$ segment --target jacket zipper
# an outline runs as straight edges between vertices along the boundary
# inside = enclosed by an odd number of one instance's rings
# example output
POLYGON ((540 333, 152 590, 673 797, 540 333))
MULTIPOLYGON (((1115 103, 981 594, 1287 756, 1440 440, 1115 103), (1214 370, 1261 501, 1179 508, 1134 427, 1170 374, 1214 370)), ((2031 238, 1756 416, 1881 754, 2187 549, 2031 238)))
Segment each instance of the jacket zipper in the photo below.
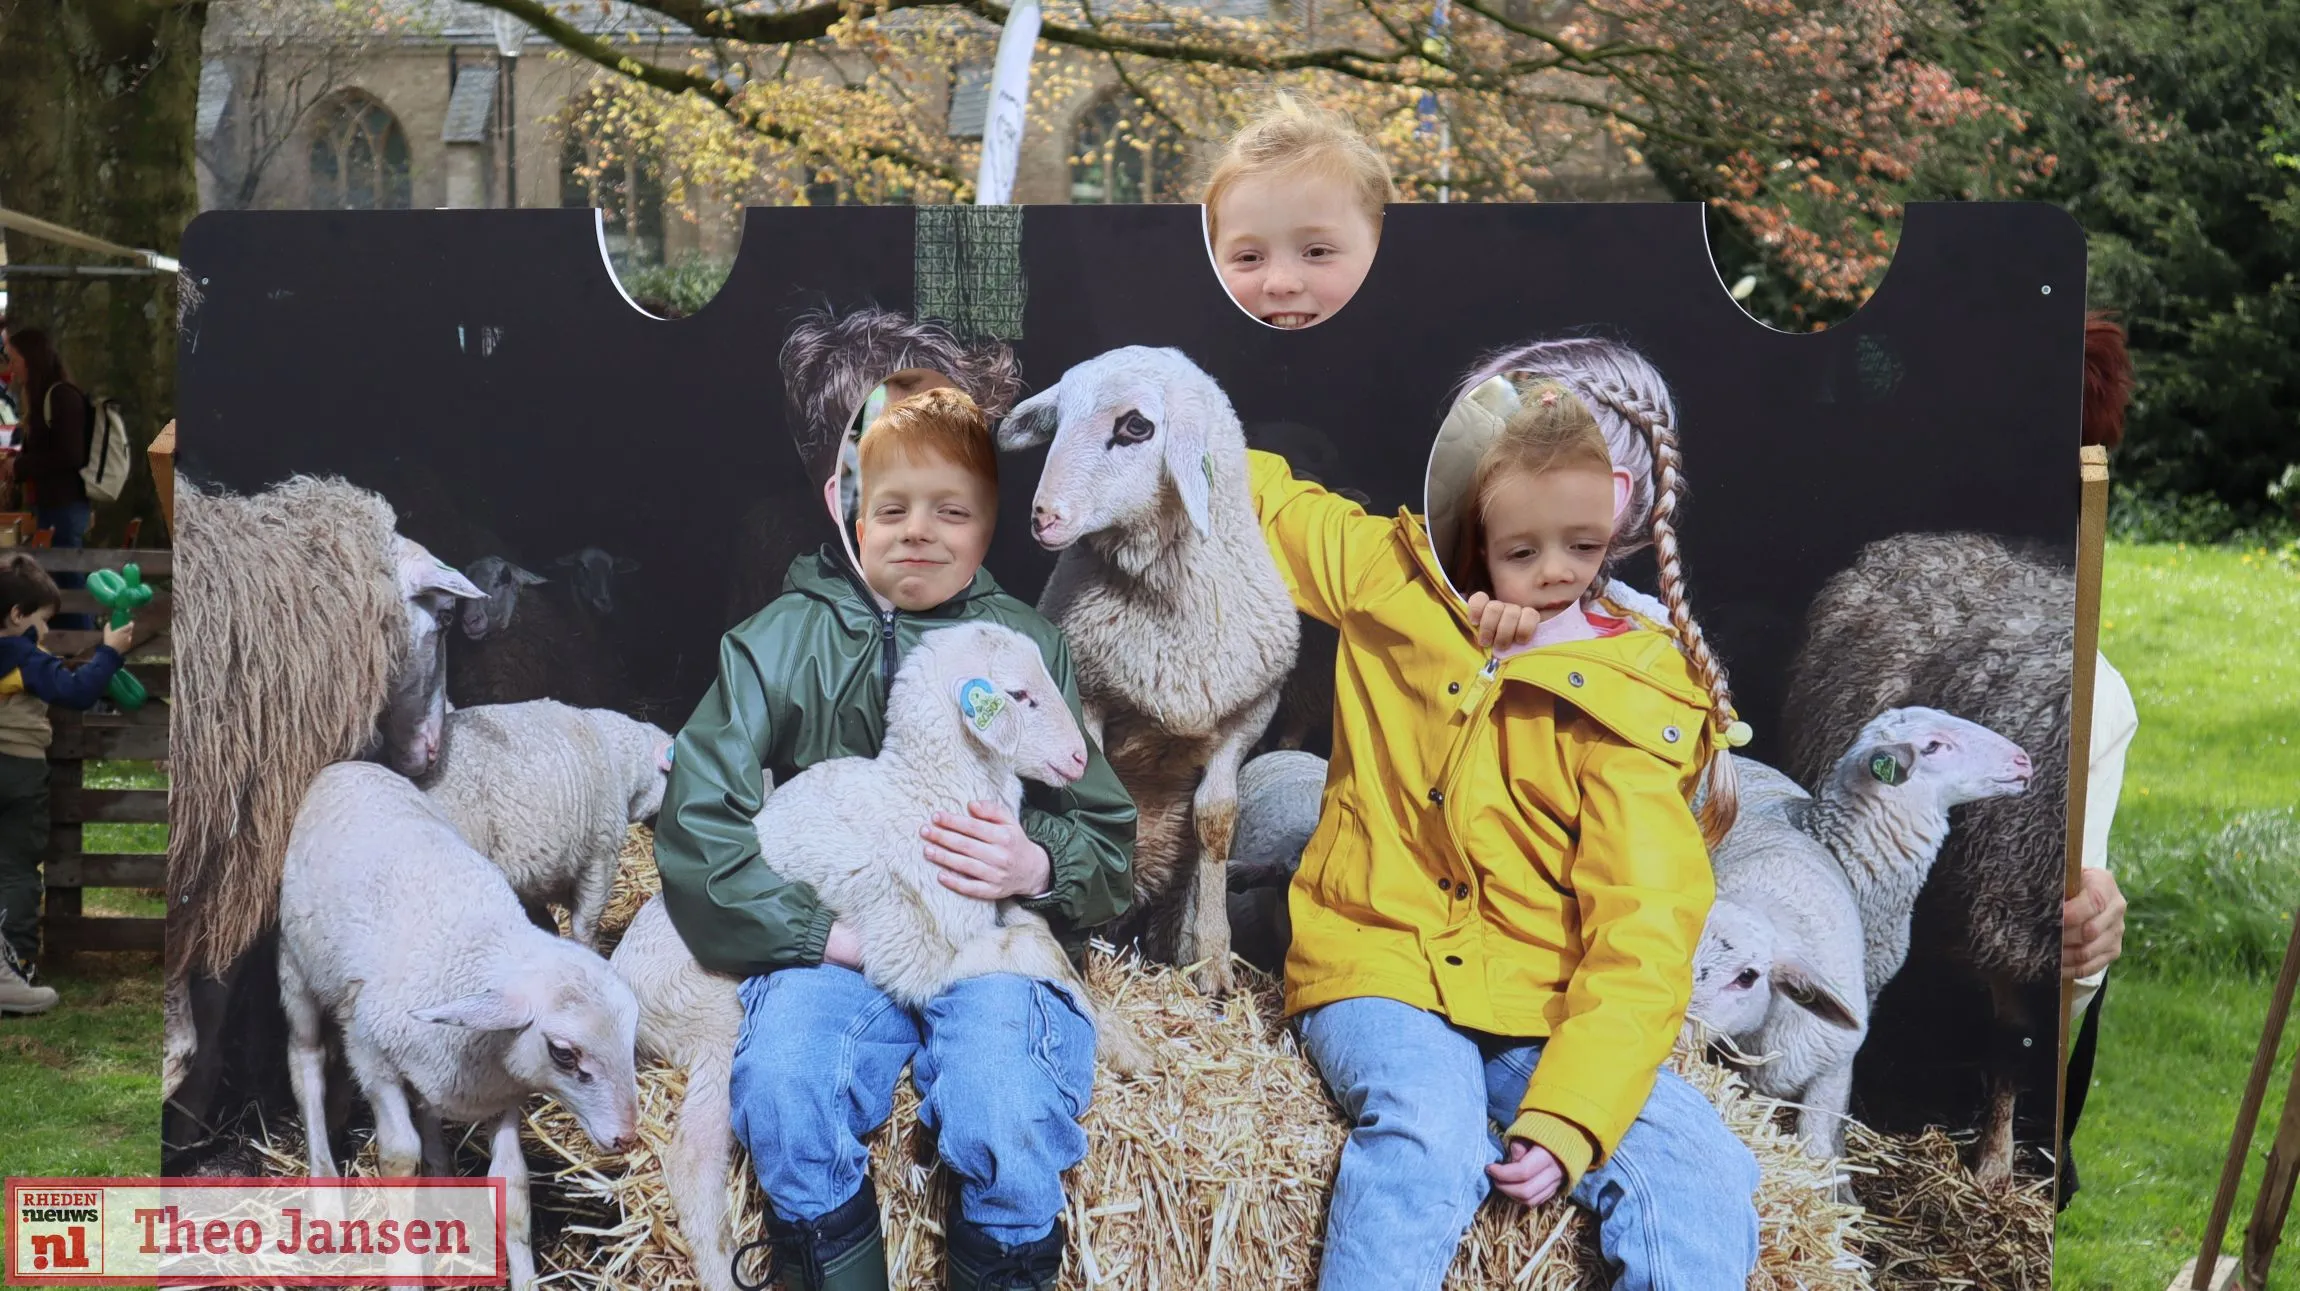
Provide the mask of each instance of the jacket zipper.
POLYGON ((882 666, 883 680, 890 696, 895 677, 897 660, 896 643, 896 611, 888 610, 881 613, 882 666))

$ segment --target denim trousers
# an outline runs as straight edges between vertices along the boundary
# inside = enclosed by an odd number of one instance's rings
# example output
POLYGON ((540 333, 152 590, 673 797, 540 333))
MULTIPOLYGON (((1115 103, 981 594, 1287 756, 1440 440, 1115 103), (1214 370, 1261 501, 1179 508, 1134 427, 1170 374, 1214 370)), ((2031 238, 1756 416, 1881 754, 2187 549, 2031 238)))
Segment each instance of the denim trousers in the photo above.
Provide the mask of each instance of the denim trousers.
MULTIPOLYGON (((92 505, 84 501, 52 507, 35 507, 35 522, 38 527, 53 530, 51 542, 54 548, 83 548, 92 522, 92 505)), ((54 615, 51 626, 60 630, 85 631, 95 627, 90 615, 74 613, 54 615)), ((59 573, 53 576, 59 590, 85 587, 85 575, 76 573, 59 573)))
POLYGON ((1096 1040, 1091 1020, 1063 988, 1011 974, 965 979, 915 1013, 899 1005, 852 969, 822 965, 787 968, 742 982, 744 1016, 731 1071, 731 1118, 770 1204, 785 1221, 815 1220, 854 1196, 868 1171, 866 1137, 889 1119, 896 1082, 907 1063, 920 1098, 919 1119, 935 1137, 940 1158, 960 1181, 960 1215, 999 1242, 1013 1246, 1047 1236, 1065 1206, 1061 1174, 1085 1157, 1087 1142, 1079 1121, 1091 1099, 1096 1040))
MULTIPOLYGON (((1351 1123, 1327 1215, 1320 1291, 1436 1291, 1490 1185, 1484 1169, 1504 1156, 1498 1128, 1515 1120, 1542 1045, 1463 1031, 1436 1014, 1387 998, 1355 998, 1316 1008, 1298 1023, 1305 1047, 1351 1123)), ((1583 1176, 1571 1198, 1598 1219, 1600 1246, 1618 1291, 1741 1291, 1757 1261, 1756 1161, 1703 1096, 1664 1070, 1640 1113, 1609 1158, 1583 1176)))

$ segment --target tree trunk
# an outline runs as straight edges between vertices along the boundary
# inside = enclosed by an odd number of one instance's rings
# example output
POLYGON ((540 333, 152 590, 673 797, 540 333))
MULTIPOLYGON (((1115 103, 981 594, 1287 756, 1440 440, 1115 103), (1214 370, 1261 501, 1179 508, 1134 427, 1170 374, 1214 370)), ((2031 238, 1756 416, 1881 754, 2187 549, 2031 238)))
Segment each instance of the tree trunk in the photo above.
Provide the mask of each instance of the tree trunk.
MULTIPOLYGON (((204 3, 155 0, 0 0, 0 178, 0 204, 131 247, 176 255, 184 227, 198 210, 194 149, 204 3)), ((79 385, 120 400, 137 456, 175 414, 177 338, 175 281, 163 276, 79 279, 19 279, 9 282, 8 316, 15 325, 48 327, 79 385)), ((100 510, 95 533, 116 536, 131 517, 144 516, 149 540, 159 529, 155 490, 147 472, 136 472, 122 501, 100 510)), ((10 263, 122 263, 9 231, 6 246, 10 263)))

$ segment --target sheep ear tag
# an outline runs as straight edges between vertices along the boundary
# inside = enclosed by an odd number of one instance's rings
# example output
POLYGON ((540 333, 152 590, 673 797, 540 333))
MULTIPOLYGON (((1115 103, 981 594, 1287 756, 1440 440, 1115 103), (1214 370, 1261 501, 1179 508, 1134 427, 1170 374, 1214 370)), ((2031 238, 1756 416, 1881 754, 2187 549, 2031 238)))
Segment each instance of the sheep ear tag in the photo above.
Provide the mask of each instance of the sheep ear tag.
POLYGON ((957 701, 962 714, 977 732, 986 732, 1005 706, 1005 699, 986 678, 970 678, 958 684, 957 701))
POLYGON ((1872 776, 1881 783, 1891 785, 1899 783, 1905 776, 1905 772, 1899 761, 1890 753, 1880 752, 1872 756, 1869 766, 1872 776))

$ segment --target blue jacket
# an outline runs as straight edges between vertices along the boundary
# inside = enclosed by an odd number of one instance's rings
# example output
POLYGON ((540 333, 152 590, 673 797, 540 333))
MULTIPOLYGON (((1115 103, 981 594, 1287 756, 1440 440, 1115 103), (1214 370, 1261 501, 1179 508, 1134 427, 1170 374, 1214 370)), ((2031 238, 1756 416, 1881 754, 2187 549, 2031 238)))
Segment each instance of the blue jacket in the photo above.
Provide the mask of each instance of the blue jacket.
POLYGON ((52 705, 82 710, 91 708, 103 695, 112 676, 123 664, 122 656, 109 646, 99 645, 90 661, 75 670, 38 646, 35 633, 29 629, 17 637, 0 636, 0 692, 17 688, 8 684, 11 679, 18 681, 22 690, 52 705))

